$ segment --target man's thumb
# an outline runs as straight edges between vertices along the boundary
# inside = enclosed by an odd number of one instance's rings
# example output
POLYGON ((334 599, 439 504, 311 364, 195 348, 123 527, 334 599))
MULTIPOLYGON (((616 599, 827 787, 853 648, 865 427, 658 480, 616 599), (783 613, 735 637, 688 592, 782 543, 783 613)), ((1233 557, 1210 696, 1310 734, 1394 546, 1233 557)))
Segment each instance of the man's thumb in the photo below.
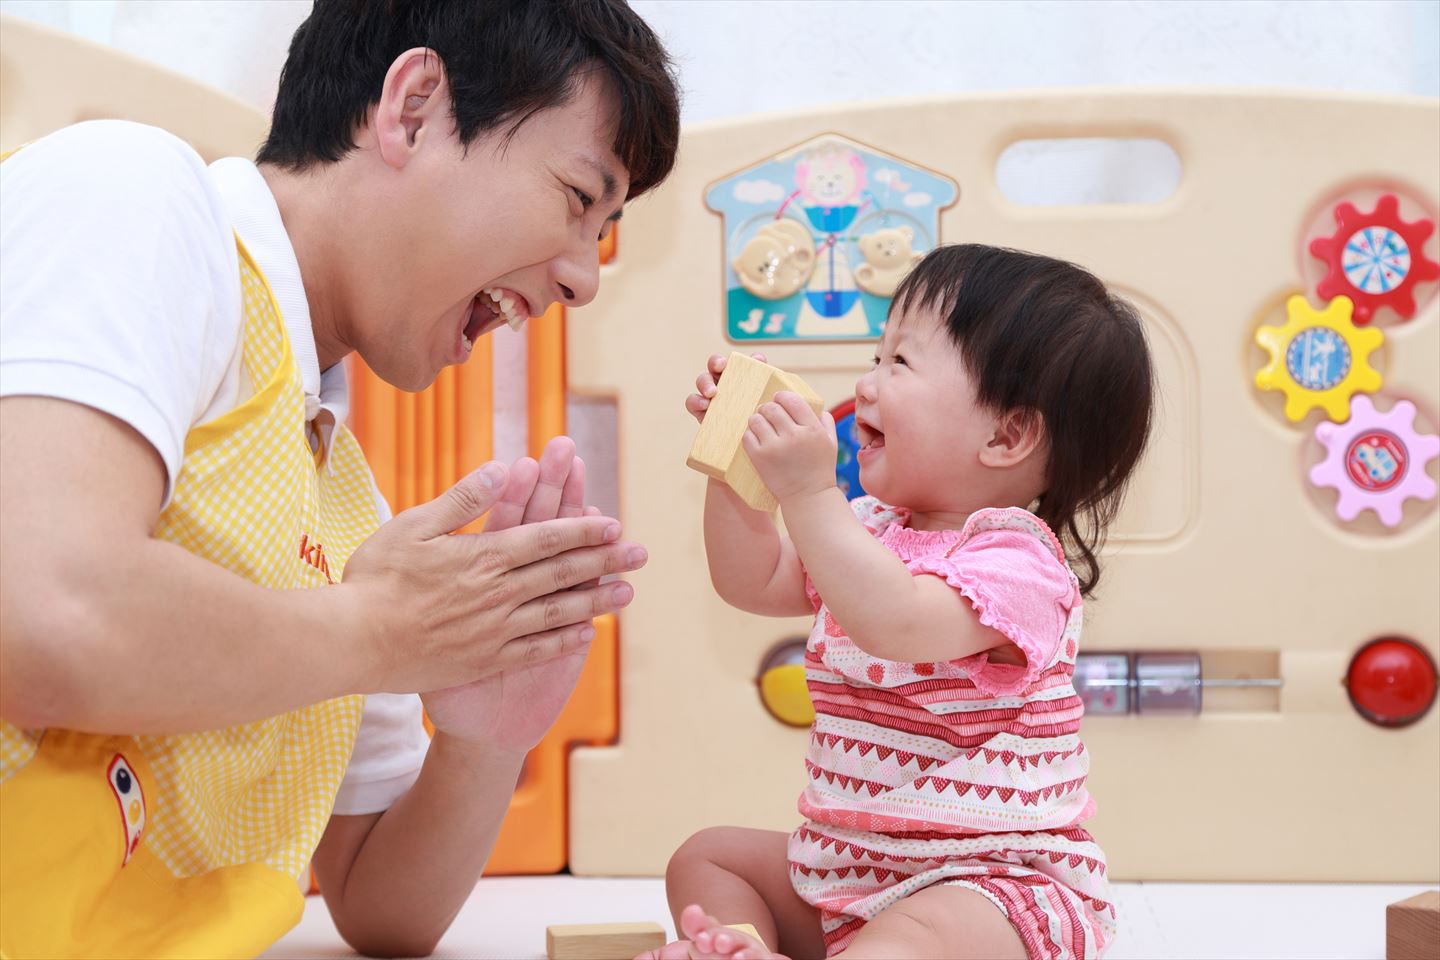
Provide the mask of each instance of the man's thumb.
POLYGON ((490 509, 506 482, 508 471, 503 463, 491 461, 463 478, 437 498, 410 510, 422 538, 430 538, 451 533, 483 515, 490 509))

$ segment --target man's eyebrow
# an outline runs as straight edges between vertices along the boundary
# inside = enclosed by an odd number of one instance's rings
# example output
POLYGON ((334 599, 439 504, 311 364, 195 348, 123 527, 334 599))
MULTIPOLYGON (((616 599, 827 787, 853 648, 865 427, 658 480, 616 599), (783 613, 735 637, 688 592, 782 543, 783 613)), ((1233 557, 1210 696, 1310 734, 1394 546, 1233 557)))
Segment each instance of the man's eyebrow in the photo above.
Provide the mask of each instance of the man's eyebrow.
MULTIPOLYGON (((612 200, 617 193, 618 182, 610 168, 591 154, 579 154, 579 160, 600 174, 603 185, 602 202, 612 200)), ((606 219, 610 222, 617 222, 623 217, 623 208, 606 219)))

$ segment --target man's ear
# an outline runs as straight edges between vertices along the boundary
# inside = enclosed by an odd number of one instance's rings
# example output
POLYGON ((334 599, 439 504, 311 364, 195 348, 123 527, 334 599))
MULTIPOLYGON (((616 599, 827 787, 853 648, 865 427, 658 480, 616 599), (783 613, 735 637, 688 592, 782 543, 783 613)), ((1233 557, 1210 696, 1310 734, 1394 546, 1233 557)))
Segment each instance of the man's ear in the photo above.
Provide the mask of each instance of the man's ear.
POLYGON ((414 48, 404 52, 393 62, 386 75, 379 100, 370 112, 370 133, 384 162, 395 170, 403 168, 427 140, 445 136, 452 123, 447 79, 442 61, 436 52, 427 48, 414 48))
POLYGON ((1046 436, 1043 418, 1037 410, 1020 408, 1005 412, 995 418, 993 432, 985 447, 980 452, 981 462, 987 466, 999 468, 1011 467, 1022 463, 1045 444, 1046 436))

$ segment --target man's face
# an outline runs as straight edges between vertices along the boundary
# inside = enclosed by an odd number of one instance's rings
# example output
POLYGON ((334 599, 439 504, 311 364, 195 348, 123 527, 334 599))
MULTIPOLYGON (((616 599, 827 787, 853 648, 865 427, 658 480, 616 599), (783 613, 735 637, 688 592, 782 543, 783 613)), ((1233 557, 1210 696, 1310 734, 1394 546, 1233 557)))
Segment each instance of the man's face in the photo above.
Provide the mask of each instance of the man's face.
POLYGON ((569 103, 531 115, 507 140, 508 124, 485 133, 464 150, 452 129, 424 131, 429 138, 405 169, 403 183, 387 195, 379 221, 387 227, 374 241, 384 254, 364 257, 381 275, 352 278, 348 314, 354 346, 376 374, 402 389, 419 390, 429 385, 445 365, 466 362, 471 344, 509 320, 522 324, 556 302, 576 307, 592 301, 598 286, 598 241, 612 229, 628 190, 628 173, 613 152, 616 101, 603 81, 589 74, 569 103))

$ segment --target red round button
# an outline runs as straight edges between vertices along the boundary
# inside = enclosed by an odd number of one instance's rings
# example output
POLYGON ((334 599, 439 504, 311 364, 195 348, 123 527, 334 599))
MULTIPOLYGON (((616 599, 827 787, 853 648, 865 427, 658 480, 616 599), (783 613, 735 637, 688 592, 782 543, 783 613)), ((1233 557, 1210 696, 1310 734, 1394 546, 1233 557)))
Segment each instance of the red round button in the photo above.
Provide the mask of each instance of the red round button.
POLYGON ((1345 680, 1351 703, 1364 719, 1384 727, 1402 727, 1417 721, 1427 713, 1437 696, 1437 672, 1435 663, 1428 652, 1410 640, 1388 637, 1372 641, 1360 649, 1352 660, 1345 680))

